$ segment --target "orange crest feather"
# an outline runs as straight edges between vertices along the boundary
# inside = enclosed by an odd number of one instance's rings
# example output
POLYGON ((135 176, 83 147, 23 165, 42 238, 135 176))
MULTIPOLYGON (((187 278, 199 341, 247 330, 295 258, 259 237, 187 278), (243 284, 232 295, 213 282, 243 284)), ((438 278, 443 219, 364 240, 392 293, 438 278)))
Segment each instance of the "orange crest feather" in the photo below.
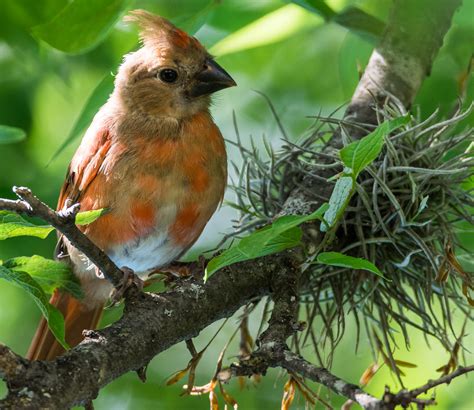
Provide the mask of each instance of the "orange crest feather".
POLYGON ((133 22, 138 24, 140 28, 140 38, 144 45, 160 48, 164 46, 170 46, 182 48, 186 48, 200 44, 196 39, 190 36, 185 32, 174 25, 168 20, 160 16, 153 14, 141 9, 137 9, 130 12, 124 19, 125 22, 133 22))

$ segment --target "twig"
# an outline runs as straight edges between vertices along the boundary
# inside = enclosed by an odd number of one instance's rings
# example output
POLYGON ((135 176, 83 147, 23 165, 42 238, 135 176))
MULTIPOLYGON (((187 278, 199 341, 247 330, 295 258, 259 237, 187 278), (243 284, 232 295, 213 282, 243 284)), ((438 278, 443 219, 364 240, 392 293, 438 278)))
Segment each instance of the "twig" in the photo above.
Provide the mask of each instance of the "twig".
POLYGON ((436 380, 430 380, 424 385, 418 388, 409 391, 403 390, 396 394, 392 394, 387 391, 384 397, 387 404, 400 405, 407 408, 410 403, 415 403, 422 407, 436 403, 433 399, 418 399, 417 397, 422 394, 426 393, 433 388, 442 384, 449 384, 454 379, 464 374, 474 371, 474 365, 470 366, 460 367, 455 371, 436 380))
POLYGON ((14 187, 13 190, 20 199, 15 201, 6 199, 0 199, 0 210, 5 210, 14 212, 32 217, 37 217, 42 219, 50 224, 66 237, 71 243, 74 246, 86 255, 101 271, 106 279, 110 281, 116 288, 121 286, 123 281, 123 273, 110 259, 103 251, 93 244, 93 242, 79 230, 75 224, 75 217, 79 210, 79 204, 75 204, 63 210, 56 212, 36 197, 29 188, 23 187, 14 187))

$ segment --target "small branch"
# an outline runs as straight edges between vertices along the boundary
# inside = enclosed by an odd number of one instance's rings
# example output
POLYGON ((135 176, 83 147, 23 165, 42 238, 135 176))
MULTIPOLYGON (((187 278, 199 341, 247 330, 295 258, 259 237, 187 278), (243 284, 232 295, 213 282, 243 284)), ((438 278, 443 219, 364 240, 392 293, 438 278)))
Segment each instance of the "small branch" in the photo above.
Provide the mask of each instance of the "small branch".
POLYGON ((287 370, 298 374, 313 381, 321 384, 335 392, 337 394, 350 399, 357 403, 365 409, 377 409, 379 400, 372 396, 366 393, 356 385, 352 384, 341 379, 331 373, 327 369, 315 366, 300 356, 288 350, 286 350, 276 363, 287 370))
POLYGON ((271 316, 268 323, 268 327, 261 335, 257 341, 260 350, 265 350, 267 346, 271 346, 276 343, 285 344, 287 339, 298 330, 300 330, 300 326, 297 321, 298 317, 299 295, 299 284, 300 268, 294 260, 292 265, 287 267, 284 276, 281 271, 277 271, 272 280, 272 298, 274 305, 271 316))
POLYGON ((440 379, 432 380, 428 381, 425 385, 420 387, 416 389, 411 390, 409 393, 412 397, 416 397, 439 385, 444 384, 448 384, 455 378, 461 375, 474 371, 474 365, 470 366, 460 367, 452 373, 439 378, 440 379))
POLYGON ((292 352, 284 345, 280 343, 274 343, 271 349, 256 351, 250 358, 237 363, 232 364, 229 368, 224 369, 219 373, 218 378, 221 382, 228 382, 232 377, 241 376, 251 376, 255 374, 265 374, 269 367, 281 367, 292 373, 298 374, 322 385, 332 390, 337 394, 352 400, 361 405, 364 409, 375 410, 380 409, 376 406, 379 402, 379 400, 365 392, 357 386, 337 377, 326 369, 315 366, 300 356, 292 352))
POLYGON ((420 388, 409 391, 403 390, 395 395, 386 390, 381 400, 367 393, 358 386, 348 382, 336 376, 324 368, 319 367, 312 364, 300 356, 290 351, 281 344, 275 343, 271 350, 255 352, 249 359, 233 364, 219 373, 218 377, 220 381, 227 382, 234 376, 251 376, 255 374, 265 374, 268 367, 280 367, 318 383, 328 388, 337 394, 359 404, 365 410, 393 410, 398 406, 405 408, 412 404, 416 404, 423 410, 426 406, 435 404, 434 399, 419 399, 418 396, 441 384, 448 384, 455 378, 468 373, 474 371, 474 366, 461 367, 451 374, 429 382, 420 388))
POLYGON ((40 200, 26 187, 14 187, 13 190, 20 199, 15 201, 6 199, 0 199, 0 210, 5 210, 14 212, 32 217, 38 217, 50 224, 66 237, 71 243, 74 246, 86 255, 101 271, 106 279, 108 280, 117 288, 122 285, 123 277, 123 272, 112 262, 108 256, 91 241, 88 237, 83 234, 75 224, 75 217, 79 210, 79 204, 75 204, 63 210, 56 212, 40 200))
POLYGON ((384 398, 387 405, 392 405, 394 409, 397 404, 407 408, 410 403, 415 403, 421 406, 425 406, 435 404, 435 401, 431 399, 418 399, 417 397, 422 394, 426 393, 433 388, 442 384, 449 384, 454 379, 464 374, 474 371, 474 365, 470 366, 460 367, 455 371, 436 380, 430 380, 424 385, 418 388, 409 391, 403 390, 396 394, 386 392, 384 398))

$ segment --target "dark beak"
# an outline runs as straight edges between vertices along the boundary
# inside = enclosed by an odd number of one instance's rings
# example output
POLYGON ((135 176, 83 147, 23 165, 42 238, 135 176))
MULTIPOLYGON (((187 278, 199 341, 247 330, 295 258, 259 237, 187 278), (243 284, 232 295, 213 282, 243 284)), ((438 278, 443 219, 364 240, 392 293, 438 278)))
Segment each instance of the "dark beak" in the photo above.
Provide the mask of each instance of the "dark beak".
POLYGON ((196 97, 210 94, 225 88, 236 86, 236 82, 232 78, 221 66, 216 63, 212 58, 207 59, 203 70, 195 76, 195 81, 191 88, 189 95, 192 97, 196 97))

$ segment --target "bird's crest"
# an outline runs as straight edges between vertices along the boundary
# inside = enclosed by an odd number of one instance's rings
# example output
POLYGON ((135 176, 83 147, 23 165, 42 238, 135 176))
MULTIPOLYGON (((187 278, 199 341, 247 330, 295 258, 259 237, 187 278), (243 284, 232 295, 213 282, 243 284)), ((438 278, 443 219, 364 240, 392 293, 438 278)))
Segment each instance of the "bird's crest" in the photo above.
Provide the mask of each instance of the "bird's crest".
POLYGON ((125 22, 134 22, 138 24, 140 28, 140 39, 145 46, 150 46, 159 48, 171 45, 174 47, 185 49, 191 46, 195 47, 200 44, 196 39, 174 25, 168 20, 160 16, 148 12, 144 10, 139 9, 130 12, 124 19, 125 22))

